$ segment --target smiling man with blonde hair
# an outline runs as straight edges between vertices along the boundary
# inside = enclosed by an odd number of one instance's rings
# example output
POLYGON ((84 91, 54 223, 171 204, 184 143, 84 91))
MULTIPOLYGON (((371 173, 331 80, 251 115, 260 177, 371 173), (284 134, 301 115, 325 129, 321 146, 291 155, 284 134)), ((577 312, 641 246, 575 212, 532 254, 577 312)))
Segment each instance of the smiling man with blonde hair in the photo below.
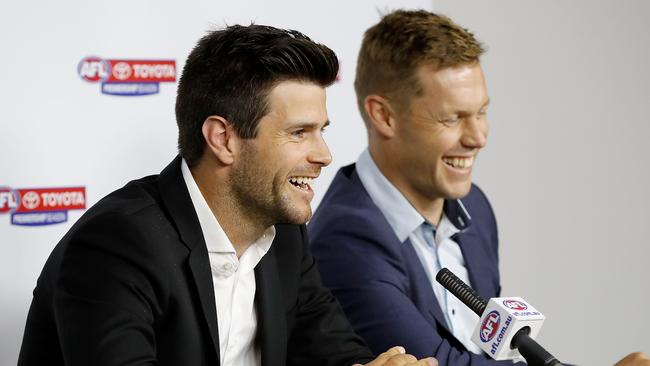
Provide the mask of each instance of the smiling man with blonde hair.
POLYGON ((416 355, 435 355, 443 365, 488 365, 495 364, 469 339, 478 317, 434 281, 437 271, 446 266, 475 288, 480 295, 489 298, 499 295, 498 246, 495 218, 487 198, 471 180, 471 172, 479 152, 486 145, 488 132, 487 113, 489 97, 480 61, 484 48, 474 35, 446 17, 421 10, 399 10, 385 16, 365 33, 358 60, 355 86, 358 104, 368 135, 368 147, 354 164, 343 168, 339 171, 309 225, 313 252, 319 263, 324 283, 333 290, 357 332, 376 350, 391 344, 403 344, 416 355))

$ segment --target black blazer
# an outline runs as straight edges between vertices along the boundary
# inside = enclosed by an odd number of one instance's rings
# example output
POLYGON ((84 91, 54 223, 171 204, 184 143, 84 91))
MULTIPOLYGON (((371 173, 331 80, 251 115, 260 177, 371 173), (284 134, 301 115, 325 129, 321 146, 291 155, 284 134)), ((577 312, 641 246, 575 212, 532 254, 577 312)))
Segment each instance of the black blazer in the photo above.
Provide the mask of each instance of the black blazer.
MULTIPOLYGON (((38 280, 28 317, 18 365, 146 365, 219 365, 219 340, 212 278, 207 251, 200 226, 181 173, 180 158, 176 158, 160 175, 146 177, 132 182, 107 196, 86 212, 58 244, 49 258, 38 280)), ((255 301, 258 313, 258 329, 257 342, 261 349, 262 365, 348 365, 367 362, 373 357, 359 337, 354 334, 339 305, 321 283, 314 259, 310 253, 304 225, 277 225, 275 241, 255 269, 256 285, 255 301)))

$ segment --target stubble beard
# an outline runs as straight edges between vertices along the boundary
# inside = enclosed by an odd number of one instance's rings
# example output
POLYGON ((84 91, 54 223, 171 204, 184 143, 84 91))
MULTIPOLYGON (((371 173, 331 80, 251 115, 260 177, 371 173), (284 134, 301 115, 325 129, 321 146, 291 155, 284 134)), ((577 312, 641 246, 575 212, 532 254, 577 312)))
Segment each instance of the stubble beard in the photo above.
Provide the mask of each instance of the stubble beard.
POLYGON ((287 177, 275 176, 258 155, 254 146, 248 146, 242 150, 241 160, 233 169, 230 185, 237 205, 242 213, 253 220, 267 226, 278 224, 304 224, 311 216, 311 208, 305 213, 294 203, 285 185, 288 184, 287 177))

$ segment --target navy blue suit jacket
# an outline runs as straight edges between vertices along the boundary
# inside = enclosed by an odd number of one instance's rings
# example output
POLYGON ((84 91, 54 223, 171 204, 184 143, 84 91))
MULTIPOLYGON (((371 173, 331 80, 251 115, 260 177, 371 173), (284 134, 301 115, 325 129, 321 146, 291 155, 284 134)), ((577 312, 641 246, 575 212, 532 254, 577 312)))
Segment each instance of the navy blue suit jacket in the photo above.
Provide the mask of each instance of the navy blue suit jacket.
MULTIPOLYGON (((477 355, 470 352, 453 336, 447 327, 443 314, 421 263, 410 241, 400 242, 386 219, 365 190, 356 172, 354 164, 342 168, 337 174, 308 226, 312 251, 318 262, 324 284, 330 288, 343 306, 346 314, 357 332, 363 337, 375 353, 395 345, 403 345, 407 351, 419 358, 434 355, 442 365, 496 365, 502 363, 491 360, 487 355, 477 355)), ((471 191, 462 201, 471 217, 471 224, 453 237, 462 250, 472 287, 484 298, 498 297, 500 290, 498 263, 498 239, 494 214, 485 196, 476 186, 472 186, 471 191)), ((458 205, 451 201, 445 203, 445 213, 454 224, 461 214, 458 205)))

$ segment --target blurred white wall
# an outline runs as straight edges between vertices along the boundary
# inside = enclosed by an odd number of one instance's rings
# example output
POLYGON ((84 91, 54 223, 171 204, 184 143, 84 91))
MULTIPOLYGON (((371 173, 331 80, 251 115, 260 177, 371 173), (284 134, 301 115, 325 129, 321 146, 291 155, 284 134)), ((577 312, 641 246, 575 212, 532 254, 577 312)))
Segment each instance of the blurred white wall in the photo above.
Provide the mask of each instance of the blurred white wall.
POLYGON ((472 31, 489 48, 483 62, 491 98, 489 117, 491 130, 488 145, 477 162, 474 179, 488 194, 496 212, 500 230, 501 275, 504 295, 521 295, 547 316, 539 340, 561 360, 586 365, 611 365, 630 351, 639 350, 650 354, 650 230, 648 208, 650 204, 650 118, 648 112, 650 101, 650 2, 639 0, 615 1, 526 1, 504 0, 490 1, 434 0, 434 11, 445 14, 472 31))

